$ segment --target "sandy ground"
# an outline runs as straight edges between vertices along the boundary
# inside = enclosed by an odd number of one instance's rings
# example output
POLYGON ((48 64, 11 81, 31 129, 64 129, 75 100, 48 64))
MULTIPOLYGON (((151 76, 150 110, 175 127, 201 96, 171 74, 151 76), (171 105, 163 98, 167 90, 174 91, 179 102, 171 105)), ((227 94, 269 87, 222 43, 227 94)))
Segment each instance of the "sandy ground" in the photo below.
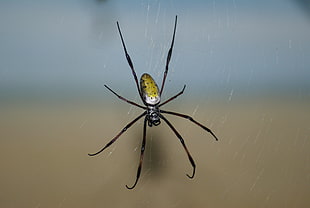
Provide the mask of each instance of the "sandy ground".
MULTIPOLYGON (((95 157, 90 157, 86 154, 95 152, 108 142, 125 125, 141 112, 124 104, 108 105, 91 104, 59 105, 21 104, 1 106, 0 111, 0 207, 54 207, 181 207, 273 207, 310 207, 310 122, 309 101, 297 102, 289 100, 252 101, 252 100, 219 104, 199 101, 199 105, 184 104, 177 107, 177 111, 193 115, 198 120, 210 127, 220 139, 217 143, 208 133, 186 120, 167 116, 183 136, 197 166, 196 177, 191 180, 186 177, 185 173, 191 173, 191 167, 184 150, 176 137, 164 123, 148 130, 147 146, 140 180, 134 190, 126 190, 125 185, 132 185, 135 179, 139 156, 142 133, 142 120, 125 133, 118 141, 103 153, 95 157)), ((174 109, 172 105, 165 109, 174 109)))

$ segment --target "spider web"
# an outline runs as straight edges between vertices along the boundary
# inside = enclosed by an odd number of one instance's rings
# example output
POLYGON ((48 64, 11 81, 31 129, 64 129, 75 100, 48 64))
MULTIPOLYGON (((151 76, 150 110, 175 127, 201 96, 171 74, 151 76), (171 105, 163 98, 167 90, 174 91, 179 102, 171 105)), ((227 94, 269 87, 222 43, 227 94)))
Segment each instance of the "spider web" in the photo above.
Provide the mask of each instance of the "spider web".
POLYGON ((310 48, 309 10, 306 1, 283 0, 250 2, 241 0, 219 1, 158 1, 140 0, 134 1, 81 0, 77 1, 19 1, 15 2, 1 1, 0 6, 0 55, 0 110, 1 186, 0 207, 189 207, 309 207, 310 166, 309 117, 309 56, 310 48), (139 78, 145 72, 151 74, 160 87, 171 41, 175 15, 179 16, 173 52, 162 100, 177 94, 186 83, 184 94, 162 108, 188 114, 214 131, 220 140, 216 143, 211 136, 187 120, 167 115, 168 119, 182 135, 197 165, 196 176, 192 181, 184 175, 191 172, 191 165, 179 141, 163 121, 158 127, 147 128, 147 142, 141 177, 135 189, 129 192, 124 186, 134 182, 139 161, 143 124, 142 119, 130 128, 112 145, 97 157, 90 157, 86 154, 99 150, 108 142, 128 123, 141 113, 141 109, 121 101, 105 88, 105 84, 124 97, 142 105, 131 72, 126 60, 116 26, 116 20, 120 24, 128 50, 139 78))

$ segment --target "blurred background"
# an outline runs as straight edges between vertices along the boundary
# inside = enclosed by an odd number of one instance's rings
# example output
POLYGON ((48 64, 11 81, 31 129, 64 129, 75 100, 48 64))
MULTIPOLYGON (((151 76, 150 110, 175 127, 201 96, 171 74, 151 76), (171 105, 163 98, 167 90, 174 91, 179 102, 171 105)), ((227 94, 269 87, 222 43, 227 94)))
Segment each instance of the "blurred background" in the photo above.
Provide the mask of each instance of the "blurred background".
POLYGON ((152 1, 146 0, 94 0, 42 1, 0 0, 0 207, 209 207, 310 207, 310 114, 309 110, 310 98, 310 2, 305 0, 263 0, 257 1, 235 0, 152 1), (183 95, 162 108, 188 114, 212 129, 219 138, 218 143, 206 132, 183 118, 166 116, 181 133, 197 165, 196 176, 192 181, 184 175, 192 170, 182 145, 165 123, 153 128, 148 128, 146 149, 141 178, 134 190, 128 191, 125 186, 134 184, 140 154, 143 120, 136 123, 111 146, 97 157, 90 157, 86 154, 95 152, 108 142, 129 122, 142 111, 120 100, 104 88, 104 83, 126 98, 141 103, 131 72, 126 60, 116 25, 119 20, 128 51, 133 61, 138 77, 145 72, 150 73, 160 86, 173 30, 175 14, 178 18, 175 43, 166 84, 162 100, 167 99, 181 90, 184 84, 188 85, 183 95))

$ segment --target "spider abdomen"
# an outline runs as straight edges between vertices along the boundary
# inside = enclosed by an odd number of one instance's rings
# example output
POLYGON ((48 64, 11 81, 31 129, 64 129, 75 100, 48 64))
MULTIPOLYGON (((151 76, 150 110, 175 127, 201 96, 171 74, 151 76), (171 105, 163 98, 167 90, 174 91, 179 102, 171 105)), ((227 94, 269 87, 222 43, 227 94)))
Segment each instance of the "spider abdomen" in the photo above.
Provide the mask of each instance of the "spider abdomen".
POLYGON ((149 74, 145 73, 141 76, 140 81, 140 87, 142 95, 143 101, 147 104, 151 105, 155 105, 159 103, 160 102, 160 98, 158 86, 157 85, 153 78, 149 74))

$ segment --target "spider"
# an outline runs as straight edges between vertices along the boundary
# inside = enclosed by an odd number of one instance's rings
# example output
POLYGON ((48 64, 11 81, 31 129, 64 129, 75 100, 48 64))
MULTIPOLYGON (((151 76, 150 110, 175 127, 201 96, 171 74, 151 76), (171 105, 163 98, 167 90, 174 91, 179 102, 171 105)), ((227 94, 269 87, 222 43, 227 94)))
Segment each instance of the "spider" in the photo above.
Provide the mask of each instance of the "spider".
POLYGON ((171 45, 167 56, 165 69, 161 87, 160 91, 157 85, 153 78, 149 74, 145 73, 141 76, 140 81, 140 87, 139 85, 136 73, 133 64, 129 55, 127 51, 118 21, 117 26, 127 61, 131 69, 138 91, 140 97, 143 102, 144 106, 140 105, 121 96, 114 91, 106 85, 104 85, 107 89, 120 99, 130 104, 145 110, 144 112, 130 122, 109 142, 100 150, 98 152, 91 154, 87 154, 90 156, 94 156, 99 154, 111 145, 126 131, 135 123, 144 116, 143 135, 139 165, 137 171, 136 180, 132 186, 125 185, 129 189, 133 189, 136 185, 139 179, 142 167, 144 153, 146 142, 146 130, 147 126, 152 127, 153 125, 157 126, 161 123, 161 119, 167 124, 174 133, 181 143, 187 154, 189 160, 193 168, 192 175, 186 174, 191 180, 194 177, 196 168, 196 165, 181 135, 170 122, 166 118, 163 114, 168 114, 176 116, 187 119, 197 125, 211 134, 215 138, 216 142, 218 139, 215 135, 210 129, 193 119, 191 116, 171 111, 161 110, 160 107, 175 99, 183 93, 185 89, 186 85, 185 84, 180 92, 165 101, 161 103, 161 97, 164 87, 167 75, 175 38, 176 29, 177 23, 177 15, 175 19, 173 35, 171 45))

